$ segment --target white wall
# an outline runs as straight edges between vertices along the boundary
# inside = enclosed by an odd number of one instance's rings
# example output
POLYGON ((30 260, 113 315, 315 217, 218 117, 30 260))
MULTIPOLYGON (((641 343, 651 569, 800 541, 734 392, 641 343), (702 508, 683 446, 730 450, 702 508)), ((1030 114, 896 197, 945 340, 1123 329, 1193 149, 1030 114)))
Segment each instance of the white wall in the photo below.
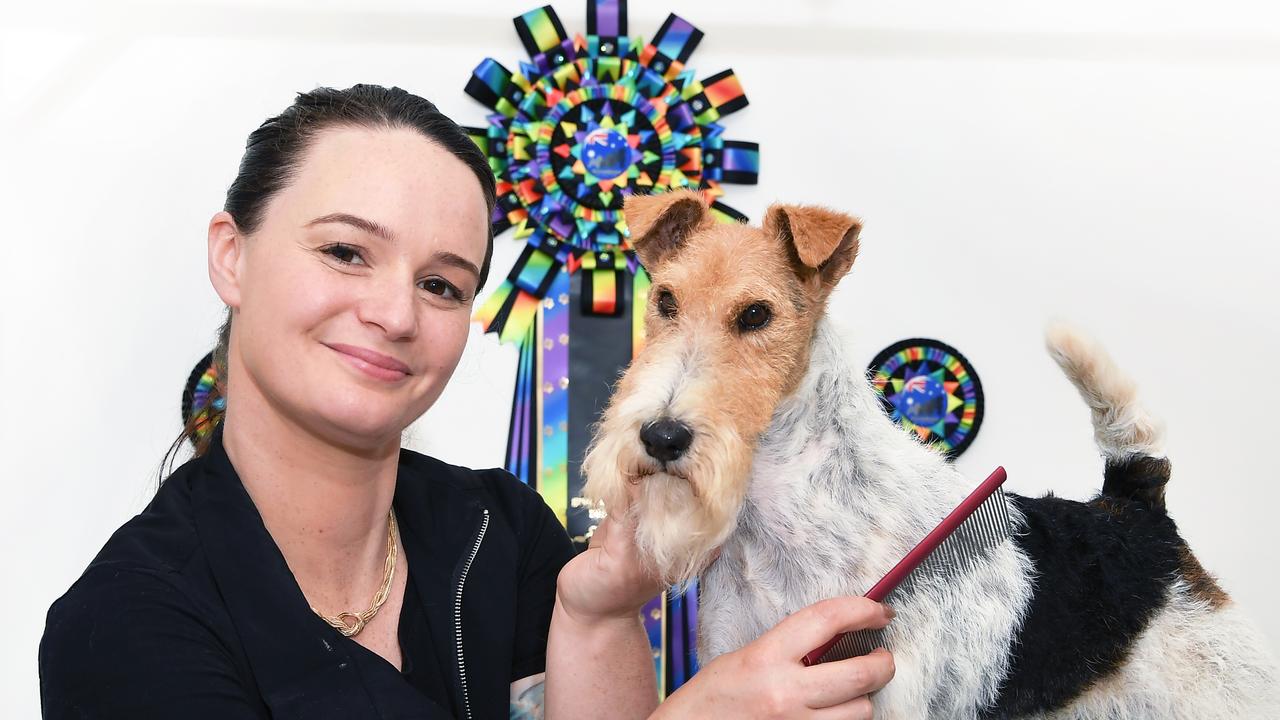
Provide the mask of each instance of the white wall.
MULTIPOLYGON (((1274 366, 1280 350, 1274 277, 1280 268, 1280 216, 1273 210, 1280 163, 1280 22, 1266 5, 1179 2, 1042 4, 925 2, 889 9, 884 2, 632 2, 631 30, 649 37, 672 9, 708 33, 691 63, 704 77, 731 65, 741 77, 753 104, 725 122, 729 137, 762 142, 762 185, 729 189, 728 202, 758 219, 773 199, 828 203, 866 218, 862 256, 831 307, 851 332, 863 361, 894 340, 925 334, 955 345, 973 361, 987 390, 987 421, 960 465, 975 478, 1004 463, 1015 491, 1085 498, 1102 483, 1086 410, 1041 350, 1041 329, 1050 316, 1067 317, 1095 331, 1142 383, 1145 399, 1169 424, 1174 473, 1168 504, 1199 556, 1280 647, 1273 508, 1280 506, 1280 474, 1268 458, 1280 409, 1274 366)), ((433 99, 460 122, 479 125, 483 109, 461 91, 473 66, 487 54, 514 68, 523 53, 508 19, 538 2, 497 0, 456 8, 424 1, 223 3, 197 5, 94 3, 0 8, 0 248, 0 478, 7 635, 1 668, 5 717, 33 717, 38 711, 35 654, 46 608, 75 579, 111 532, 147 502, 161 457, 178 429, 178 401, 187 372, 211 344, 220 309, 205 275, 204 228, 234 173, 246 134, 300 90, 365 82, 400 85, 433 99)), ((456 463, 500 464, 514 363, 512 351, 477 333, 451 387, 413 432, 413 445, 456 463)), ((556 5, 570 31, 586 31, 582 4, 565 0, 556 5)), ((520 243, 500 237, 494 272, 506 272, 520 243)))

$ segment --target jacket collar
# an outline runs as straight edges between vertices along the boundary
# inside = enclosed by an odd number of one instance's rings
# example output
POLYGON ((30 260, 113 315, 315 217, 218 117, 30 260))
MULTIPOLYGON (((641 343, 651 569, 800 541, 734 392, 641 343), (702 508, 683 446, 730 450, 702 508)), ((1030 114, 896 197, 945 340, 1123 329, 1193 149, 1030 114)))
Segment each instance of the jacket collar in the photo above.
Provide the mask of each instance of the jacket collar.
MULTIPOLYGON (((217 586, 241 640, 263 698, 276 712, 287 707, 294 711, 318 701, 334 717, 378 717, 376 709, 395 699, 371 697, 363 678, 358 678, 352 652, 362 650, 315 615, 225 452, 219 426, 202 461, 202 472, 192 475, 191 488, 195 524, 217 586)), ((451 648, 453 621, 451 607, 442 595, 453 587, 439 572, 444 568, 453 569, 467 552, 468 535, 458 530, 481 514, 479 502, 439 496, 459 489, 421 477, 406 476, 403 454, 394 501, 406 555, 410 558, 411 572, 436 648, 451 648)), ((402 686, 417 706, 427 701, 405 681, 390 686, 402 686)), ((383 662, 378 670, 395 674, 393 666, 383 662)))

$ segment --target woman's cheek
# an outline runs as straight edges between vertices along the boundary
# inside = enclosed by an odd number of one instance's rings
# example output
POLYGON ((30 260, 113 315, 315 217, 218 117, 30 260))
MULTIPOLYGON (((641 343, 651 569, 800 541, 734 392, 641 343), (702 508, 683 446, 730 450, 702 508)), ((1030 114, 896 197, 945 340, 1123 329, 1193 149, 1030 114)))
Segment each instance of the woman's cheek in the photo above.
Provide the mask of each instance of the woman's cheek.
POLYGON ((435 312, 429 313, 423 327, 421 352, 423 357, 427 359, 433 373, 446 372, 451 373, 456 366, 464 350, 469 335, 470 315, 469 308, 446 313, 435 312))

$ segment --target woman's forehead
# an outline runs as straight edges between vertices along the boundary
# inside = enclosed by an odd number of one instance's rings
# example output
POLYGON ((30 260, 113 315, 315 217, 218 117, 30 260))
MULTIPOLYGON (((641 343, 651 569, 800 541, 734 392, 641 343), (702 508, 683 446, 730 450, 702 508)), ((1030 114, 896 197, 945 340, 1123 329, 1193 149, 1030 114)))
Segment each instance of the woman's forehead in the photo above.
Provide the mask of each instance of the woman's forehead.
POLYGON ((362 218, 388 231, 395 239, 408 242, 446 237, 458 238, 464 245, 477 244, 470 254, 483 255, 487 241, 488 224, 487 207, 479 180, 463 161, 438 144, 411 128, 374 128, 340 127, 322 131, 311 143, 290 183, 280 191, 278 209, 284 222, 297 226, 306 226, 318 218, 339 214, 362 218))

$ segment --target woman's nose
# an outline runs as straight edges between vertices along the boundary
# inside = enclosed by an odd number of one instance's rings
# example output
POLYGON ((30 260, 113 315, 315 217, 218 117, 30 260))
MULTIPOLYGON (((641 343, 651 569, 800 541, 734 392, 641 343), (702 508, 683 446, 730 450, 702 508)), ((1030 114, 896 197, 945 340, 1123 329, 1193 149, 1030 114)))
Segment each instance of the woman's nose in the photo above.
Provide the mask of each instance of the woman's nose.
POLYGON ((362 299, 358 308, 358 317, 362 322, 378 326, 391 341, 415 337, 418 329, 417 302, 418 291, 412 282, 384 280, 372 283, 370 291, 362 299))

